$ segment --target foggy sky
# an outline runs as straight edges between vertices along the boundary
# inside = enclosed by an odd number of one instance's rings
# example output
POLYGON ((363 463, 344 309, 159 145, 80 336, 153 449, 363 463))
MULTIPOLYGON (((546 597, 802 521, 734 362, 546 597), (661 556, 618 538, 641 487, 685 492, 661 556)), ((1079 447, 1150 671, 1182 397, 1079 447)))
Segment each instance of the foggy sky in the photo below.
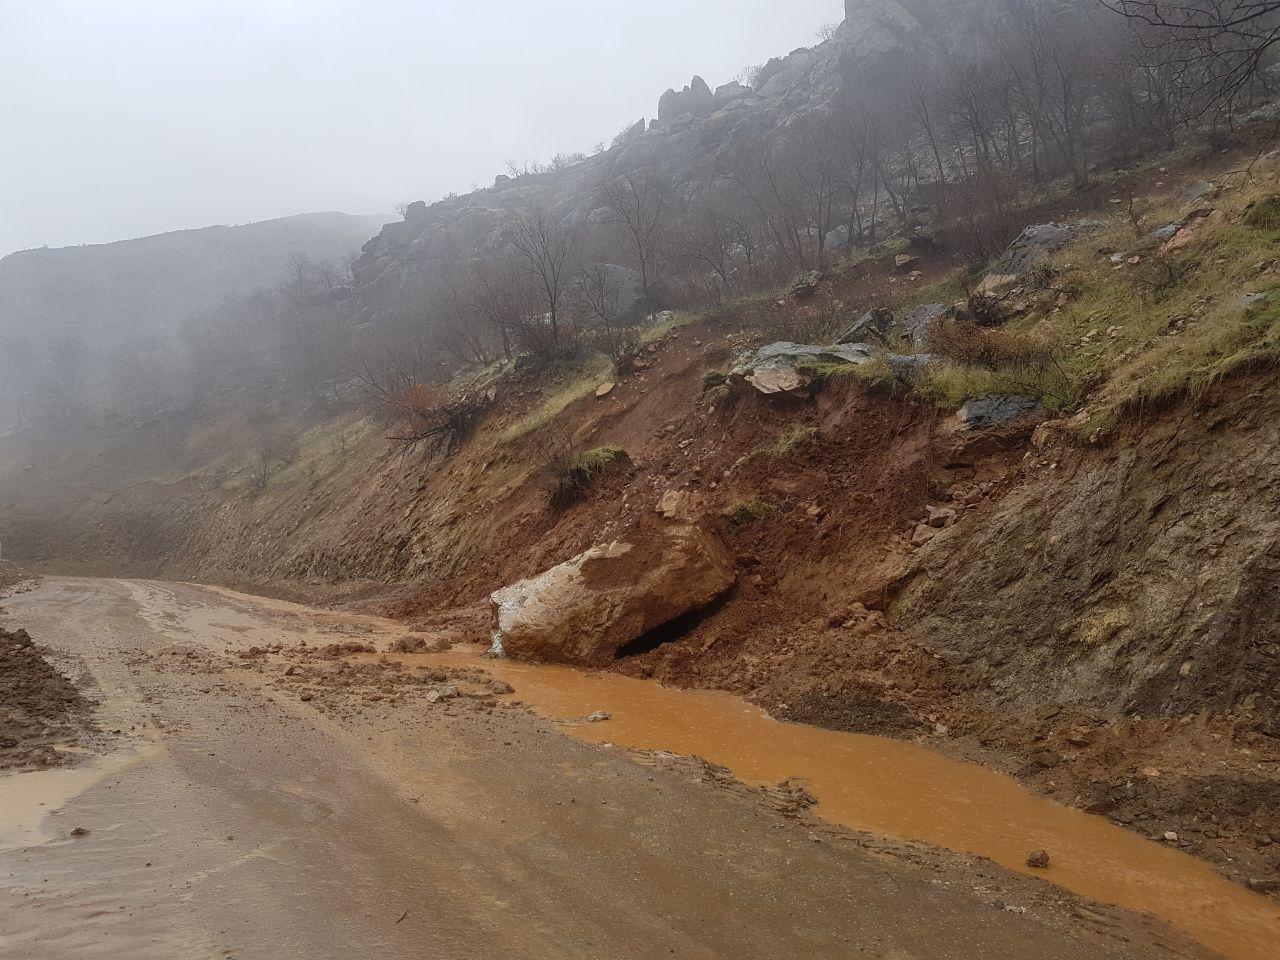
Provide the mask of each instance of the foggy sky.
POLYGON ((240 223, 311 211, 390 212, 399 200, 432 199, 491 183, 509 159, 547 159, 558 152, 586 151, 642 116, 653 117, 661 91, 701 74, 714 88, 750 65, 813 43, 819 27, 842 16, 842 0, 244 0, 0 0, 0 257, 19 248, 101 242, 218 223, 240 223))

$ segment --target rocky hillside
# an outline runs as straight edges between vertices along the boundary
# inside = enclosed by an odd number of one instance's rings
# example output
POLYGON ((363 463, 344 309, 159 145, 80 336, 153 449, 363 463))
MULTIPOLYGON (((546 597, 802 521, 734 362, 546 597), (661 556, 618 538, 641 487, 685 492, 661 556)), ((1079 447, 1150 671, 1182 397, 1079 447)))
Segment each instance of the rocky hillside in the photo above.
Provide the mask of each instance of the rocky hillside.
POLYGON ((715 177, 729 170, 748 146, 759 145, 809 115, 829 111, 843 97, 859 69, 907 43, 919 25, 893 0, 846 0, 846 19, 829 41, 767 61, 749 87, 735 80, 713 88, 699 75, 681 90, 668 90, 659 98, 653 119, 641 118, 606 150, 558 169, 500 176, 489 189, 428 204, 419 201, 408 210, 405 221, 388 225, 366 245, 355 270, 365 307, 365 319, 388 320, 420 291, 463 262, 492 262, 504 251, 503 229, 515 218, 536 211, 598 225, 603 221, 598 189, 626 174, 655 177, 672 189, 674 207, 684 206, 715 177))

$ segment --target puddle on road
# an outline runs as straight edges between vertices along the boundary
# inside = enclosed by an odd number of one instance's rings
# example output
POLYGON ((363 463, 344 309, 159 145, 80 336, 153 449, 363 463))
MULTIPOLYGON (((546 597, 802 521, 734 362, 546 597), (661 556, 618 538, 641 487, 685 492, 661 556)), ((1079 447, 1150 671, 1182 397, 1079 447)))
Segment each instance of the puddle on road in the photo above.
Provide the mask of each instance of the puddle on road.
POLYGON ((112 754, 81 766, 0 775, 0 852, 39 846, 57 839, 44 828, 46 818, 110 776, 126 769, 142 758, 137 754, 112 754))
POLYGON ((1042 877, 1083 896, 1161 918, 1231 960, 1276 960, 1280 955, 1280 910, 1267 898, 1228 881, 1205 862, 1132 833, 1105 820, 1036 796, 1012 779, 981 766, 959 762, 916 744, 779 722, 734 695, 716 692, 676 690, 653 682, 565 668, 480 659, 473 651, 398 658, 408 664, 480 668, 516 688, 515 696, 540 714, 559 721, 578 719, 603 709, 612 715, 609 722, 562 724, 565 733, 584 741, 697 756, 730 769, 741 781, 770 786, 792 777, 801 778, 819 802, 816 813, 832 823, 878 835, 925 842, 948 849, 987 857, 1016 872, 1042 877), (1048 850, 1054 864, 1049 871, 1032 871, 1024 864, 1029 852, 1048 850))

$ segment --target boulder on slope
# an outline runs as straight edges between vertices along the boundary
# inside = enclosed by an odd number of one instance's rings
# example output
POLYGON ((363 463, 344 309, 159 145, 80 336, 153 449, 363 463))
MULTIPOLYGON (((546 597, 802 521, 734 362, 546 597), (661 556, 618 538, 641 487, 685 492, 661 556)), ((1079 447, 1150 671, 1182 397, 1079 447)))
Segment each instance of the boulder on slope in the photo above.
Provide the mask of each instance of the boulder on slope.
POLYGON ((598 546, 533 578, 509 586, 491 595, 494 620, 492 653, 530 661, 601 665, 614 659, 629 645, 652 631, 711 604, 734 585, 737 573, 728 551, 714 536, 693 525, 678 525, 598 546))

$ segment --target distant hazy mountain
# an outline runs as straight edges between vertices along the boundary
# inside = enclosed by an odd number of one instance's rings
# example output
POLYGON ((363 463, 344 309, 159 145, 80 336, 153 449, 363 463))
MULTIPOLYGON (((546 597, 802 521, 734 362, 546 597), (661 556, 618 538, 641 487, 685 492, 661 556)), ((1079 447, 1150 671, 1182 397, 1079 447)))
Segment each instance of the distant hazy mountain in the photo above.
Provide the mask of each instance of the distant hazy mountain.
POLYGON ((0 334, 58 326, 89 332, 116 325, 164 331, 229 296, 237 297, 279 282, 292 252, 340 266, 343 258, 354 253, 392 217, 384 215, 358 216, 336 213, 313 213, 237 226, 212 226, 105 244, 18 252, 0 259, 0 334))

